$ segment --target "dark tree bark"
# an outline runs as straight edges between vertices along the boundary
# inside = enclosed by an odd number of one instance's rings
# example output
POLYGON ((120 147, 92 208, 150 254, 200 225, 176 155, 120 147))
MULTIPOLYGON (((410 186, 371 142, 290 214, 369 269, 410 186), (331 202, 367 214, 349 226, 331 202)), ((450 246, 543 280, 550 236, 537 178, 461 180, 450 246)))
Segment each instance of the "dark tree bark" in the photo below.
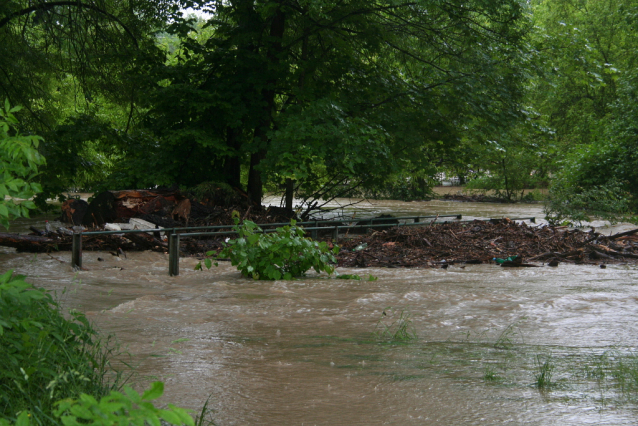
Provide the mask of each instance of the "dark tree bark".
POLYGON ((226 145, 234 151, 234 154, 225 158, 224 163, 224 174, 226 181, 231 187, 241 189, 241 164, 240 159, 237 153, 238 153, 240 146, 238 139, 238 130, 228 127, 226 131, 226 145))
MULTIPOLYGON (((268 133, 272 124, 272 116, 275 106, 275 87, 277 82, 275 76, 268 80, 267 86, 262 92, 263 105, 264 105, 261 122, 255 130, 254 135, 255 144, 260 147, 259 151, 251 155, 251 159, 248 180, 247 190, 250 201, 260 205, 263 195, 263 184, 261 172, 258 167, 259 163, 265 158, 267 152, 268 140, 268 133)), ((269 35, 270 40, 275 40, 267 46, 266 56, 271 67, 270 72, 276 71, 277 66, 280 62, 280 56, 282 49, 282 40, 285 29, 285 14, 280 7, 274 16, 270 24, 269 35)))

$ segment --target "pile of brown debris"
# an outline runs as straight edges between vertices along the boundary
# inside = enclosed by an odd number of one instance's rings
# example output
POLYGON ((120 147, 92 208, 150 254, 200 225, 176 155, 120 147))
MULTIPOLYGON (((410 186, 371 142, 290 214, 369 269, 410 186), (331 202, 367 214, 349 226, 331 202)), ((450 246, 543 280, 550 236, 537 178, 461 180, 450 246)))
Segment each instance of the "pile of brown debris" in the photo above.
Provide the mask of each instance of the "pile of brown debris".
POLYGON ((576 229, 549 226, 533 227, 505 219, 497 222, 481 221, 449 223, 420 227, 396 227, 343 242, 338 258, 340 267, 444 267, 456 263, 478 264, 492 262, 494 258, 506 259, 512 256, 518 256, 514 262, 505 262, 504 266, 539 266, 545 263, 554 266, 561 262, 577 264, 597 264, 635 262, 638 257, 638 229, 609 236, 594 231, 586 232, 576 229))
MULTIPOLYGON (((68 228, 60 227, 54 230, 30 228, 33 232, 29 236, 10 233, 0 233, 0 246, 14 247, 20 252, 46 252, 71 250, 73 230, 81 228, 87 231, 103 231, 105 224, 116 225, 105 229, 110 230, 121 229, 116 226, 127 223, 134 219, 139 219, 147 224, 142 229, 176 228, 190 226, 218 226, 227 225, 228 231, 233 223, 233 211, 239 212, 241 218, 251 220, 257 223, 285 223, 295 218, 294 213, 281 208, 252 205, 248 202, 241 202, 245 197, 238 193, 234 199, 235 205, 231 207, 211 199, 198 199, 189 194, 184 194, 177 190, 139 190, 105 191, 93 197, 90 203, 80 199, 69 199, 62 204, 60 222, 67 224, 68 228)), ((83 237, 83 249, 87 250, 140 251, 144 250, 167 251, 167 243, 159 232, 119 235, 90 235, 83 237)), ((199 253, 221 247, 221 242, 214 240, 205 241, 192 239, 183 242, 181 249, 185 254, 199 253)))
POLYGON ((235 204, 221 204, 209 199, 198 199, 190 194, 185 194, 177 190, 157 190, 137 190, 105 191, 93 197, 90 203, 80 199, 69 199, 62 204, 60 221, 74 225, 83 225, 91 229, 102 226, 106 223, 126 223, 131 218, 139 218, 161 227, 168 228, 190 226, 210 226, 232 224, 232 211, 237 210, 244 217, 257 223, 266 223, 285 222, 295 217, 293 213, 280 208, 251 205, 246 199, 244 203, 239 195, 235 204))
MULTIPOLYGON (((597 232, 547 226, 534 227, 506 219, 494 221, 453 222, 420 226, 395 226, 397 219, 388 219, 388 228, 369 232, 364 235, 338 241, 341 248, 338 258, 339 265, 347 267, 444 267, 456 263, 489 263, 495 258, 505 259, 516 256, 513 260, 505 262, 502 266, 539 266, 546 263, 551 266, 564 262, 579 264, 598 264, 634 262, 638 259, 638 229, 609 236, 597 232)), ((90 230, 99 229, 105 223, 124 223, 136 217, 157 228, 173 228, 187 226, 207 226, 224 225, 230 230, 233 211, 238 211, 241 218, 262 224, 273 223, 285 223, 294 218, 294 213, 278 208, 257 206, 242 202, 241 194, 237 195, 235 208, 209 199, 199 199, 169 190, 130 190, 105 192, 96 196, 90 204, 80 200, 69 200, 62 207, 62 220, 72 226, 82 224, 90 230)), ((134 234, 88 235, 83 238, 83 250, 150 250, 167 252, 167 241, 158 230, 153 232, 134 234)), ((18 251, 41 252, 72 249, 72 230, 61 228, 56 232, 38 230, 32 227, 32 235, 0 234, 0 245, 15 247, 18 251)), ((226 235, 214 239, 207 237, 183 238, 180 247, 182 255, 202 256, 206 251, 221 249, 226 235)), ((331 233, 326 231, 324 238, 331 238, 331 233)))

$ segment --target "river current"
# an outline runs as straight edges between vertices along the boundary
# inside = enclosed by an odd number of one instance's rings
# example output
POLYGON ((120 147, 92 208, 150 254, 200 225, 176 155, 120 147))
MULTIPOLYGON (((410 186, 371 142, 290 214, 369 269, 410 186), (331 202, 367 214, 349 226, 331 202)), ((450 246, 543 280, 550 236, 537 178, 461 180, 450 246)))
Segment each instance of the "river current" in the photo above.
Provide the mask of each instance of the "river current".
MULTIPOLYGON (((168 277, 168 255, 148 252, 128 253, 125 259, 103 252, 84 252, 84 271, 74 272, 70 266, 70 253, 20 254, 7 249, 0 252, 1 268, 28 275, 30 283, 55 291, 64 308, 82 309, 104 334, 113 334, 127 353, 120 359, 137 367, 133 380, 140 389, 155 379, 166 383, 165 401, 198 411, 208 399, 212 417, 218 425, 501 425, 629 425, 638 423, 637 394, 618 387, 612 379, 615 359, 638 363, 635 353, 638 343, 638 269, 635 265, 581 266, 562 264, 557 268, 501 268, 495 265, 454 265, 446 269, 337 269, 340 274, 374 275, 377 281, 338 280, 315 274, 293 281, 257 282, 244 278, 225 261, 207 271, 194 271, 197 259, 181 258, 179 277, 168 277), (539 389, 537 380, 543 369, 552 371, 551 383, 539 389), (390 337, 402 325, 412 338, 400 342, 390 337), (605 370, 606 377, 592 373, 605 370)), ((367 205, 367 214, 390 213, 397 215, 462 214, 466 217, 542 217, 541 206, 464 203, 439 201, 406 203, 382 201, 367 205)), ((632 228, 624 225, 604 230, 609 233, 632 228)), ((40 224, 42 218, 16 225, 40 224)))

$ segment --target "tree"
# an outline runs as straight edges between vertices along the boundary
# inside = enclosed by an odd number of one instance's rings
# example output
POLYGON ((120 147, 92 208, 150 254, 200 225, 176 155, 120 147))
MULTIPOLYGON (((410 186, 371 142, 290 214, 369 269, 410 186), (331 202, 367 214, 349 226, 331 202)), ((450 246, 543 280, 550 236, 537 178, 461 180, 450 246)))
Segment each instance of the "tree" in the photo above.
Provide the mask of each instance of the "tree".
POLYGON ((536 108, 555 131, 555 140, 559 150, 556 160, 559 165, 549 209, 559 217, 575 216, 579 220, 588 215, 579 210, 591 208, 599 215, 626 215, 637 206, 635 178, 636 161, 631 148, 635 143, 632 133, 634 114, 636 62, 634 53, 638 35, 635 30, 638 2, 634 0, 577 0, 563 1, 546 0, 535 2, 534 18, 540 30, 537 47, 543 54, 547 68, 543 78, 538 80, 530 95, 536 108))
POLYGON ((11 108, 9 102, 5 100, 4 108, 0 107, 0 224, 8 229, 10 221, 21 217, 29 217, 29 210, 36 208, 31 198, 41 191, 41 186, 34 181, 40 167, 45 164, 45 160, 37 150, 38 146, 42 139, 37 136, 28 136, 20 135, 16 130, 18 122, 14 114, 22 108, 18 107, 11 108))
POLYGON ((293 196, 303 196, 310 205, 315 197, 340 195, 354 187, 376 187, 388 177, 432 168, 432 160, 453 149, 472 128, 499 129, 519 119, 518 106, 525 76, 518 60, 525 52, 524 37, 529 28, 525 5, 517 0, 482 1, 426 0, 389 2, 360 0, 315 2, 304 0, 165 1, 117 0, 72 2, 9 0, 0 19, 0 71, 0 87, 10 98, 23 99, 29 113, 24 126, 46 136, 42 152, 52 160, 44 171, 47 194, 58 192, 74 183, 100 180, 110 186, 192 185, 215 179, 239 188, 244 185, 252 202, 260 203, 265 185, 284 189, 287 208, 292 209, 293 196), (183 7, 194 7, 212 13, 206 23, 180 15, 183 7), (165 30, 166 39, 181 41, 161 51, 156 35, 165 30), (117 163, 117 171, 107 178, 104 172, 117 163), (95 164, 103 164, 98 174, 88 171, 95 164))
POLYGON ((154 78, 162 82, 146 99, 144 128, 153 134, 139 146, 145 154, 128 158, 130 171, 145 163, 163 172, 163 183, 191 184, 204 178, 221 179, 234 186, 241 185, 243 167, 247 192, 254 203, 261 202, 265 182, 285 186, 287 207, 291 209, 293 191, 311 196, 347 185, 370 185, 383 176, 400 170, 406 161, 426 163, 431 151, 457 144, 466 124, 480 116, 483 124, 497 127, 516 119, 522 76, 511 60, 521 53, 527 22, 524 6, 514 0, 460 2, 452 1, 383 2, 356 0, 346 2, 270 1, 239 0, 227 2, 196 3, 197 7, 215 10, 206 27, 212 30, 208 40, 198 39, 184 21, 175 22, 168 31, 182 36, 178 59, 162 68, 154 78))
POLYGON ((89 183, 103 178, 103 171, 121 152, 122 139, 131 131, 138 113, 136 102, 139 90, 143 90, 146 70, 155 61, 163 60, 151 36, 156 27, 162 26, 174 7, 165 2, 129 1, 113 0, 101 1, 85 0, 81 1, 5 0, 0 9, 0 98, 7 98, 14 104, 21 104, 24 108, 19 114, 22 132, 42 135, 45 139, 38 149, 50 160, 41 170, 39 180, 43 187, 42 201, 80 183, 89 183))

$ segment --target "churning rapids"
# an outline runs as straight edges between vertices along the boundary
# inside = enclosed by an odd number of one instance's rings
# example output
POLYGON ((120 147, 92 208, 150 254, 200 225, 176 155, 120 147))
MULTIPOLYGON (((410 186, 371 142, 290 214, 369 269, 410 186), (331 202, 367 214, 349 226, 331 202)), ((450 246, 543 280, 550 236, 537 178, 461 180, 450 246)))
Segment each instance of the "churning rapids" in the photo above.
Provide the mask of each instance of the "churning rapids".
MULTIPOLYGON (((83 310, 105 334, 113 333, 137 366, 135 381, 140 387, 159 378, 167 383, 164 400, 198 411, 208 398, 217 425, 430 425, 526 424, 533 425, 626 425, 638 423, 637 394, 630 394, 591 373, 605 360, 622 357, 634 360, 638 346, 638 267, 634 265, 611 265, 606 268, 562 264, 557 268, 501 268, 494 265, 454 265, 446 269, 339 269, 340 273, 378 276, 378 281, 336 280, 314 275, 295 281, 256 282, 244 278, 226 262, 208 271, 193 271, 197 259, 181 258, 179 277, 168 277, 168 256, 152 252, 130 253, 124 260, 103 252, 84 252, 85 271, 72 272, 69 252, 46 255, 18 254, 8 249, 0 252, 0 267, 28 275, 31 283, 55 291, 65 307, 83 310), (389 343, 373 334, 396 321, 402 314, 418 338, 406 343, 389 343), (551 387, 540 389, 534 385, 544 365, 554 365, 551 387)), ((368 206, 368 213, 423 214, 461 213, 473 217, 542 216, 541 206, 482 204, 435 201, 424 203, 379 202, 368 206)), ((38 218, 28 224, 42 224, 38 218)))

